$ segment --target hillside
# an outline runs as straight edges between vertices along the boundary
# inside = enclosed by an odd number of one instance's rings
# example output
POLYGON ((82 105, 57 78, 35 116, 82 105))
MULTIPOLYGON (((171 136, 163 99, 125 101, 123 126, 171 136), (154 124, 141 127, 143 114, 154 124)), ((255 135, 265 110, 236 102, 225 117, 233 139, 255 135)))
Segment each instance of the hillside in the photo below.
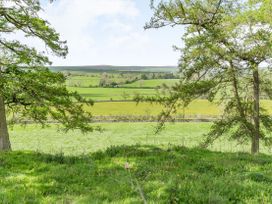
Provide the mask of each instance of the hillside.
POLYGON ((88 66, 54 66, 50 67, 51 70, 56 71, 70 71, 75 72, 73 71, 80 72, 129 72, 127 71, 132 72, 175 72, 177 71, 177 67, 175 66, 120 66, 102 65, 92 65, 88 66))

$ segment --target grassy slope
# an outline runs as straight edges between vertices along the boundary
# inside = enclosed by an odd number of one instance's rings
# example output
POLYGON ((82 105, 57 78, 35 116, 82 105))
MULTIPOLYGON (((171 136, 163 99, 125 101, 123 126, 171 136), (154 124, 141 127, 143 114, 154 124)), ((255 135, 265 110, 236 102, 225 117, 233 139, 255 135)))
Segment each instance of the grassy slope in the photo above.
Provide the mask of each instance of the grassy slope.
POLYGON ((272 203, 272 175, 271 171, 272 165, 272 157, 263 155, 253 157, 247 154, 209 152, 197 149, 189 149, 182 147, 173 147, 166 149, 148 146, 110 147, 104 152, 98 152, 88 156, 76 157, 66 157, 62 155, 48 155, 39 153, 21 152, 4 153, 0 154, 0 203, 11 203, 15 204, 30 203, 142 203, 141 191, 148 203, 272 203), (126 161, 131 166, 129 171, 124 168, 126 161))

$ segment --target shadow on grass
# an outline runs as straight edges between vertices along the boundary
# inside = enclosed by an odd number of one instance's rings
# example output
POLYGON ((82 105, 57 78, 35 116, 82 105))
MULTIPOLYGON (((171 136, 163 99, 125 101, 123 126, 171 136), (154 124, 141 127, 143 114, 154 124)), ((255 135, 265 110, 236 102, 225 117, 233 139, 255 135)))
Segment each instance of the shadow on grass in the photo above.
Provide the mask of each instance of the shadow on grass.
POLYGON ((72 203, 76 202, 83 203, 99 203, 104 202, 127 203, 141 203, 145 198, 148 202, 159 203, 271 203, 272 181, 272 157, 265 155, 253 156, 243 153, 221 153, 198 149, 190 149, 183 147, 170 147, 166 149, 162 149, 152 146, 119 146, 85 156, 65 156, 61 154, 56 155, 28 152, 13 152, 0 154, 0 203, 72 203))

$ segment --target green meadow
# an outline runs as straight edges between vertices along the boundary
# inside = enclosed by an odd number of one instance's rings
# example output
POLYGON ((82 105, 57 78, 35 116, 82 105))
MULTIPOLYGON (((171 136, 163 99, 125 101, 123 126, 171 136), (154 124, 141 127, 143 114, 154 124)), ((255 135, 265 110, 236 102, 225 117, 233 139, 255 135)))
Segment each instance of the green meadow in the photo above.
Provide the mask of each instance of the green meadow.
MULTIPOLYGON (((103 128, 102 132, 83 134, 77 131, 65 133, 56 131, 58 127, 54 126, 43 129, 33 124, 27 127, 15 126, 11 133, 12 146, 15 152, 0 153, 0 203, 6 204, 11 203, 104 203, 190 203, 271 203, 272 181, 272 156, 261 154, 254 157, 247 153, 239 153, 249 151, 249 145, 239 145, 226 139, 222 139, 206 150, 197 147, 202 140, 202 135, 208 131, 211 123, 186 123, 168 124, 165 130, 158 135, 153 134, 155 123, 104 123, 99 125, 103 128)), ((261 151, 270 155, 270 150, 262 146, 261 151)))
POLYGON ((156 90, 154 89, 147 89, 135 88, 131 89, 123 88, 91 88, 73 87, 68 87, 69 90, 78 92, 79 94, 88 99, 91 99, 95 101, 101 101, 124 100, 132 100, 135 96, 139 94, 143 96, 152 96, 156 94, 156 90))
MULTIPOLYGON (((34 124, 25 126, 16 125, 10 132, 13 149, 17 151, 25 150, 29 150, 52 154, 62 153, 66 155, 78 155, 87 154, 91 152, 102 151, 112 146, 120 146, 124 145, 128 146, 137 144, 140 145, 149 145, 164 148, 173 145, 185 146, 190 148, 199 146, 199 145, 203 140, 203 135, 208 132, 211 125, 211 123, 205 122, 167 123, 166 127, 160 133, 155 134, 157 123, 149 123, 139 122, 135 123, 123 122, 118 123, 94 123, 93 126, 99 126, 103 131, 95 131, 87 134, 83 134, 79 131, 71 131, 66 133, 61 131, 61 127, 57 125, 53 125, 50 127, 42 128, 39 126, 34 124)), ((221 138, 208 148, 211 150, 226 152, 237 152, 241 151, 245 152, 249 152, 250 148, 249 144, 239 145, 234 141, 231 141, 227 138, 221 138)), ((262 145, 262 153, 270 153, 272 150, 262 145)))

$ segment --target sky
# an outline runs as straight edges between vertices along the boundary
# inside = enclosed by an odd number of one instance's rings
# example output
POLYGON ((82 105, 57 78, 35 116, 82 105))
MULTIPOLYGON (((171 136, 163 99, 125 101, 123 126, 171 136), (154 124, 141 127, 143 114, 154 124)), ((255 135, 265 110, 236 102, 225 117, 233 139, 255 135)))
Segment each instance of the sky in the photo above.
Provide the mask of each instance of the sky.
POLYGON ((64 65, 68 66, 79 65, 169 65, 177 65, 179 56, 179 53, 173 50, 173 45, 182 46, 181 35, 182 37, 182 28, 167 28, 144 30, 144 26, 149 20, 152 15, 152 11, 149 6, 149 0, 56 0, 53 4, 46 0, 42 0, 43 11, 41 12, 41 16, 49 21, 59 34, 60 33, 61 39, 66 40, 69 48, 69 54, 65 59, 49 56, 54 65, 64 65))

